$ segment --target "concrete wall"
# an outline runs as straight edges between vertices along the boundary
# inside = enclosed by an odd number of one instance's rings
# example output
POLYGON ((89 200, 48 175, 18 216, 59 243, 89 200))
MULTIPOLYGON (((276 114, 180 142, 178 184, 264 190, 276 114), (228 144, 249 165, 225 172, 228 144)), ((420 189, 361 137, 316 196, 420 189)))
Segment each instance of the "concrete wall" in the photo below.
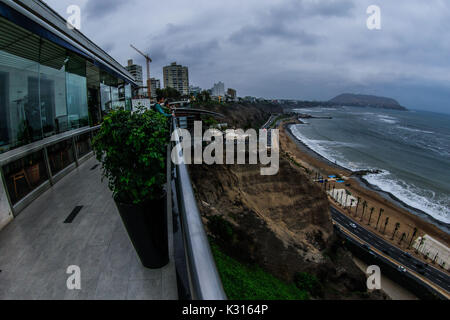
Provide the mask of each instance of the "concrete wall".
POLYGON ((4 228, 13 218, 12 211, 8 201, 6 193, 5 188, 1 179, 0 180, 0 230, 4 228))
POLYGON ((436 263, 440 265, 445 267, 445 269, 450 270, 450 248, 439 242, 428 235, 425 235, 422 242, 422 237, 417 238, 413 246, 417 250, 424 255, 426 255, 432 260, 436 259, 436 263))

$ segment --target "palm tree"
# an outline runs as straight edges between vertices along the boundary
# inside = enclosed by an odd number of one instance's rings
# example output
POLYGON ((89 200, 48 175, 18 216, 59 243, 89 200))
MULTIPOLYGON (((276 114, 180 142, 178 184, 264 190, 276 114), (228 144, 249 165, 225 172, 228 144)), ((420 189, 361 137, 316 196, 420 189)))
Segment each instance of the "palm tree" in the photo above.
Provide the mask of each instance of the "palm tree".
POLYGON ((400 223, 396 223, 394 232, 391 240, 395 240, 394 239, 397 232, 400 227, 400 223))
POLYGON ((370 210, 370 214, 368 224, 369 226, 371 222, 371 218, 375 209, 373 206, 370 210))
POLYGON ((419 251, 419 249, 423 246, 425 241, 424 237, 421 237, 420 243, 418 247, 417 246, 417 251, 419 251))
POLYGON ((368 205, 366 200, 364 200, 363 205, 363 212, 361 216, 361 221, 365 220, 364 219, 364 215, 366 212, 366 210, 369 205, 368 205))
POLYGON ((349 211, 351 214, 351 210, 355 201, 353 198, 349 201, 351 201, 351 205, 350 206, 349 211))
POLYGON ((408 250, 410 248, 415 236, 417 233, 418 230, 415 226, 413 234, 411 237, 411 239, 408 246, 408 250))
POLYGON ((433 260, 433 263, 434 265, 438 257, 439 252, 438 254, 437 252, 433 260))
POLYGON ((387 217, 385 221, 385 223, 383 233, 384 234, 386 230, 386 228, 389 222, 389 217, 387 217))
POLYGON ((381 216, 384 211, 385 210, 380 208, 379 215, 376 226, 375 230, 376 228, 377 230, 381 216))
POLYGON ((400 240, 398 244, 401 245, 402 241, 405 239, 406 235, 406 233, 403 233, 400 240))
POLYGON ((357 204, 355 213, 355 217, 357 217, 357 214, 359 205, 361 198, 359 197, 357 197, 357 204))

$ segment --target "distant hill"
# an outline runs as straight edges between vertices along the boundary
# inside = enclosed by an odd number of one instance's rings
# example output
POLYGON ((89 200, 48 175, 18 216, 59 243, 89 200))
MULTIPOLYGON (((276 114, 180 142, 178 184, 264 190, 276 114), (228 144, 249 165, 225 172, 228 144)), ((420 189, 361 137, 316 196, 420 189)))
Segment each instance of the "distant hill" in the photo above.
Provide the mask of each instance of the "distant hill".
POLYGON ((390 98, 368 95, 362 95, 345 93, 338 96, 328 101, 334 105, 347 106, 370 107, 379 108, 399 110, 406 111, 407 109, 399 104, 396 100, 390 98))

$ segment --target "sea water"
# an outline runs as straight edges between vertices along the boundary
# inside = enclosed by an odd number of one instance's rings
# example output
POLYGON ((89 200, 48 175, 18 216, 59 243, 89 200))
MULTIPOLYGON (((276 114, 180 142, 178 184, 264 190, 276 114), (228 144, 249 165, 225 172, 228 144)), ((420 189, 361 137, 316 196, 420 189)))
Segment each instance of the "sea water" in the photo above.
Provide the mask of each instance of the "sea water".
POLYGON ((382 170, 380 174, 371 174, 363 176, 369 183, 391 194, 409 206, 416 208, 444 224, 450 224, 450 115, 419 111, 398 111, 372 108, 342 107, 340 108, 322 108, 300 109, 295 111, 316 116, 329 116, 334 119, 306 119, 307 124, 297 125, 291 127, 293 134, 306 145, 319 154, 329 160, 354 171, 372 169, 382 170))

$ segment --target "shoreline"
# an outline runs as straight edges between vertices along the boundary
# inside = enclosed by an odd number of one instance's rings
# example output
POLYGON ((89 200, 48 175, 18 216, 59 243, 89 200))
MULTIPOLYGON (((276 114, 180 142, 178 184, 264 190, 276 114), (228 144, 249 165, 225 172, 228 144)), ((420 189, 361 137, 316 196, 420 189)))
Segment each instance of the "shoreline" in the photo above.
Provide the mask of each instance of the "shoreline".
POLYGON ((361 186, 365 187, 369 191, 376 192, 384 198, 403 209, 408 210, 419 218, 424 220, 424 221, 432 224, 448 234, 450 234, 450 224, 444 222, 437 219, 423 211, 404 202, 391 193, 383 190, 377 186, 370 183, 362 176, 357 176, 356 174, 362 171, 354 171, 343 166, 335 163, 318 153, 312 149, 294 135, 291 129, 292 124, 287 124, 286 131, 292 140, 305 151, 319 160, 325 162, 329 166, 333 167, 339 170, 345 171, 349 173, 348 177, 359 181, 361 186))
MULTIPOLYGON (((293 124, 300 124, 297 118, 282 123, 279 127, 280 131, 280 147, 287 155, 298 163, 302 167, 309 170, 309 175, 312 180, 315 172, 319 172, 326 176, 331 175, 339 175, 348 179, 346 185, 342 185, 341 189, 344 188, 351 193, 354 197, 358 196, 363 200, 367 202, 369 208, 374 206, 375 210, 371 220, 372 224, 369 224, 370 214, 364 214, 364 222, 361 221, 362 206, 360 206, 356 217, 356 210, 355 205, 350 209, 346 208, 346 215, 351 213, 351 217, 385 240, 405 251, 409 252, 427 264, 426 258, 416 254, 411 244, 419 237, 427 235, 446 245, 444 246, 450 247, 450 234, 446 231, 446 227, 441 225, 438 226, 436 222, 409 209, 400 202, 396 201, 384 192, 379 191, 362 181, 359 176, 352 171, 327 159, 310 148, 301 141, 295 137, 288 127, 293 124), (395 227, 397 223, 401 226, 396 232, 395 227), (386 218, 389 218, 389 223, 385 224, 386 218), (383 209, 383 214, 379 213, 380 209, 383 209), (392 239, 394 233, 395 239, 392 239)), ((329 197, 330 205, 333 201, 329 197)), ((334 184, 338 189, 338 183, 334 184)))

